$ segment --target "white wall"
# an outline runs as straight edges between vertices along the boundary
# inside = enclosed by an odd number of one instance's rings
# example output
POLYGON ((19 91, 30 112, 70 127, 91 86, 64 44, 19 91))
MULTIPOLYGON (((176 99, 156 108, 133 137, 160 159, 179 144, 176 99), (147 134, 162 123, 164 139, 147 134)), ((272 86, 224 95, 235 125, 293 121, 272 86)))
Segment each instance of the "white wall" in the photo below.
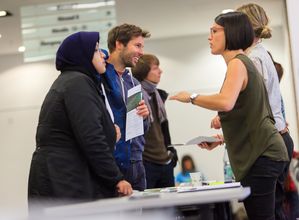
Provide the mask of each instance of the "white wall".
POLYGON ((6 212, 11 215, 24 216, 27 212, 27 184, 31 155, 35 148, 35 135, 39 111, 43 99, 51 84, 58 74, 53 65, 53 61, 41 63, 22 64, 22 56, 18 55, 11 55, 9 56, 1 56, 0 79, 0 87, 1 89, 0 96, 0 167, 1 181, 0 186, 0 220, 6 212), (18 211, 11 211, 11 209, 16 210, 18 211))
MULTIPOLYGON (((299 41, 298 43, 299 35, 298 16, 299 2, 295 0, 286 0, 287 10, 287 14, 288 24, 290 35, 290 47, 292 59, 292 62, 290 63, 292 66, 293 75, 293 83, 295 86, 297 106, 298 110, 299 108, 299 52, 298 54, 299 48, 299 41)), ((297 121, 298 126, 299 125, 299 121, 297 121)))

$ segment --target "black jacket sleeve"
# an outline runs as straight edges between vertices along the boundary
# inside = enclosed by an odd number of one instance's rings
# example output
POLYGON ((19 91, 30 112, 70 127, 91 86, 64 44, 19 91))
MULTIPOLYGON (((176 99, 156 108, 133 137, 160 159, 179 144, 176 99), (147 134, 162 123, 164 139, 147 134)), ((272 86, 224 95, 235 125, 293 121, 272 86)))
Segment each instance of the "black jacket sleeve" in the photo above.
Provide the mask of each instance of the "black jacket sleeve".
POLYGON ((113 154, 115 143, 115 129, 111 119, 97 88, 95 83, 87 76, 82 74, 67 82, 65 94, 64 92, 65 105, 70 122, 75 136, 83 154, 84 154, 89 165, 97 177, 104 181, 106 185, 115 186, 123 177, 114 159, 113 154))

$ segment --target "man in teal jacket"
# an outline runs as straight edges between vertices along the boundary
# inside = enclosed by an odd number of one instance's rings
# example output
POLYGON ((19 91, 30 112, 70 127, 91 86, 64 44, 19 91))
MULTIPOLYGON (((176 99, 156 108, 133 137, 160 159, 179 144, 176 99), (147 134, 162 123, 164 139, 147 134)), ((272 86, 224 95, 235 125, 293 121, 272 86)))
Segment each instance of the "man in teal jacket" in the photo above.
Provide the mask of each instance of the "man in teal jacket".
MULTIPOLYGON (((144 39, 150 37, 150 33, 134 25, 124 24, 123 25, 117 26, 110 30, 108 36, 108 46, 110 54, 109 58, 107 59, 106 72, 103 76, 102 79, 109 104, 112 110, 115 124, 119 125, 121 132, 121 139, 117 142, 114 154, 115 158, 120 169, 124 175, 126 180, 132 184, 133 189, 143 191, 146 187, 145 173, 142 159, 142 154, 144 147, 144 139, 143 135, 131 139, 126 141, 125 137, 126 131, 126 115, 127 111, 126 107, 128 92, 127 91, 140 83, 134 78, 126 67, 134 67, 139 58, 143 55, 144 39)), ((144 129, 146 130, 149 123, 148 118, 149 112, 144 100, 141 100, 137 108, 137 114, 144 118, 144 129)))

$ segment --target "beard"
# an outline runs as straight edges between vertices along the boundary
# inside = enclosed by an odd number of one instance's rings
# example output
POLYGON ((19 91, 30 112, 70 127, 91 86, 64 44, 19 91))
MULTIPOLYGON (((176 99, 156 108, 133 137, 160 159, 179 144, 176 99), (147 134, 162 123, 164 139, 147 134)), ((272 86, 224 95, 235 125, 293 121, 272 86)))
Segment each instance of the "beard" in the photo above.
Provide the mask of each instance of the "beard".
POLYGON ((126 53, 124 50, 120 55, 121 60, 125 67, 134 67, 135 65, 136 64, 132 62, 132 60, 133 54, 129 53, 126 53))

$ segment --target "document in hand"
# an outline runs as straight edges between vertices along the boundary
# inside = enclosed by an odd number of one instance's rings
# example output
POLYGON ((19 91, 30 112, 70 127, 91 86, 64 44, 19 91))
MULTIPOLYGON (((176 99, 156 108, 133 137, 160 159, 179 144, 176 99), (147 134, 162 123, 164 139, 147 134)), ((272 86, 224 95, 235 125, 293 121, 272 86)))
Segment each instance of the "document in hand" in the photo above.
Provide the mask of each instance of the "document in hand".
POLYGON ((132 91, 128 90, 132 93, 130 94, 128 93, 126 108, 127 106, 127 112, 129 112, 138 107, 139 103, 142 99, 142 95, 141 88, 139 91, 139 86, 134 87, 135 90, 132 91))
POLYGON ((185 143, 185 145, 196 145, 201 143, 206 142, 210 143, 222 141, 219 139, 214 137, 204 136, 199 136, 197 137, 192 139, 185 143))
POLYGON ((126 104, 127 109, 126 120, 126 128, 125 139, 126 141, 136 137, 144 134, 143 117, 138 115, 137 112, 137 107, 142 98, 141 86, 140 84, 128 90, 127 101, 127 106, 126 104))
POLYGON ((178 146, 191 145, 195 145, 205 142, 210 143, 222 141, 219 139, 214 137, 208 136, 199 136, 197 137, 192 139, 183 144, 173 144, 170 146, 178 146))

